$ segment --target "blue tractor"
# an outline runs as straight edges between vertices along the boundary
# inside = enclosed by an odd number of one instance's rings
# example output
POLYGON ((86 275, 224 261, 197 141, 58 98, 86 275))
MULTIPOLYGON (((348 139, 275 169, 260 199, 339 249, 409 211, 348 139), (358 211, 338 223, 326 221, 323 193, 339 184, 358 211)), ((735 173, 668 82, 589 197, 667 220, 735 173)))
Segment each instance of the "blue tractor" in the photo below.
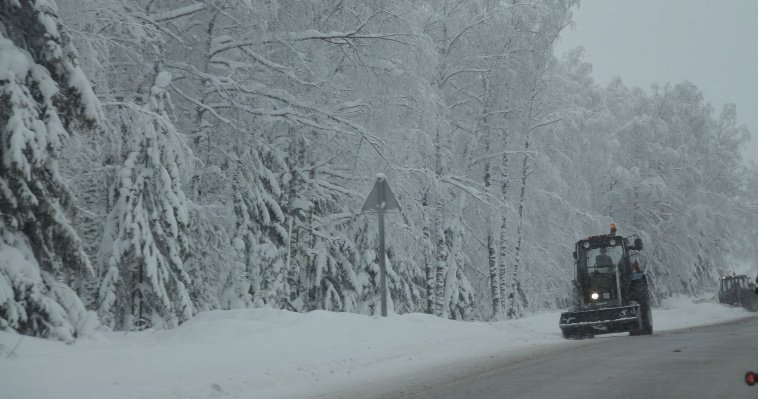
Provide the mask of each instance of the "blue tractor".
POLYGON ((559 325, 564 338, 571 339, 585 338, 601 334, 628 332, 632 335, 649 335, 653 333, 649 288, 645 273, 641 271, 638 261, 638 254, 643 248, 642 240, 635 236, 623 237, 616 234, 616 226, 612 223, 610 234, 593 236, 580 240, 576 244, 574 254, 575 261, 574 304, 572 310, 561 313, 559 325))

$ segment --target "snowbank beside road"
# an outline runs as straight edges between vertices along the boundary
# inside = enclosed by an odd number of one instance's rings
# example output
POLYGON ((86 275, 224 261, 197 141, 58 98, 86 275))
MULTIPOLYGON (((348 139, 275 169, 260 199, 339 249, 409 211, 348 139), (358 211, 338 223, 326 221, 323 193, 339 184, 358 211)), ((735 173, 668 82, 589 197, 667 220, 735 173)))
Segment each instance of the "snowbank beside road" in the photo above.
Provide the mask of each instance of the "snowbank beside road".
MULTIPOLYGON (((324 395, 348 387, 374 383, 455 362, 472 362, 492 356, 525 356, 541 348, 593 344, 593 340, 567 341, 562 339, 558 327, 558 312, 538 314, 517 320, 483 323, 456 322, 421 314, 395 315, 385 318, 319 311, 302 314, 270 309, 205 312, 175 330, 128 333, 105 333, 99 339, 78 341, 74 346, 0 332, 0 398, 44 398, 80 399, 125 398, 300 398, 324 395)), ((742 309, 681 297, 668 300, 653 314, 655 332, 729 321, 756 315, 742 309)))
POLYGON ((670 298, 664 301, 659 308, 653 310, 653 315, 654 331, 665 331, 727 322, 745 317, 756 317, 758 313, 751 313, 742 308, 738 307, 733 308, 717 303, 717 298, 702 298, 696 299, 689 297, 680 296, 670 298))

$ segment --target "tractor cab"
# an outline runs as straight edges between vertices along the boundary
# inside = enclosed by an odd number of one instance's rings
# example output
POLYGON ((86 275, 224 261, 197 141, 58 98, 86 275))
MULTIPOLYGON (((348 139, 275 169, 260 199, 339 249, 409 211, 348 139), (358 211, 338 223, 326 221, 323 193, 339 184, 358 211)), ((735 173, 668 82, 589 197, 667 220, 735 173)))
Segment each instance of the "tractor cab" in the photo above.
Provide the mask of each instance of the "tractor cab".
POLYGON ((736 275, 734 274, 720 277, 720 286, 719 299, 720 303, 736 306, 742 306, 747 309, 755 312, 757 308, 757 300, 756 287, 750 281, 747 275, 736 275))
POLYGON ((601 235, 589 237, 576 243, 575 257, 576 275, 575 283, 579 290, 579 307, 589 309, 613 305, 621 305, 626 291, 626 287, 630 285, 630 281, 635 278, 635 274, 641 275, 638 265, 637 255, 642 246, 641 240, 636 238, 630 244, 630 239, 616 235, 601 235))

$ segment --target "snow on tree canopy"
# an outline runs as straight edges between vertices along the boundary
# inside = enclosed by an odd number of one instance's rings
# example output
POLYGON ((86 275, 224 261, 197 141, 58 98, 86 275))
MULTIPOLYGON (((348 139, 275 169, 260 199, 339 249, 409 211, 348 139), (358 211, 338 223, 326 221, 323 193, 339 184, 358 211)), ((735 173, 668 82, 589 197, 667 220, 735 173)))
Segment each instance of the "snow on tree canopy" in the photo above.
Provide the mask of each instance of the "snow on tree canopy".
POLYGON ((625 87, 619 79, 602 89, 595 83, 579 49, 559 58, 552 49, 578 1, 537 0, 527 3, 452 0, 438 1, 347 2, 251 1, 204 2, 193 0, 129 2, 112 0, 49 0, 0 1, 0 217, 4 230, 3 259, 25 260, 0 266, 1 328, 69 340, 90 330, 92 318, 76 301, 98 309, 105 325, 121 330, 174 326, 198 311, 262 306, 301 311, 323 309, 374 314, 379 309, 377 220, 359 211, 376 178, 387 178, 404 209, 385 216, 386 259, 391 307, 400 313, 421 312, 464 320, 512 317, 570 305, 571 245, 579 238, 608 231, 608 222, 616 221, 622 234, 639 234, 647 246, 640 256, 656 300, 676 292, 695 294, 712 291, 719 267, 755 261, 756 169, 744 167, 739 154, 748 130, 735 125, 735 107, 727 106, 717 115, 695 86, 688 83, 654 86, 649 92, 625 87), (83 248, 99 268, 91 277, 83 248))

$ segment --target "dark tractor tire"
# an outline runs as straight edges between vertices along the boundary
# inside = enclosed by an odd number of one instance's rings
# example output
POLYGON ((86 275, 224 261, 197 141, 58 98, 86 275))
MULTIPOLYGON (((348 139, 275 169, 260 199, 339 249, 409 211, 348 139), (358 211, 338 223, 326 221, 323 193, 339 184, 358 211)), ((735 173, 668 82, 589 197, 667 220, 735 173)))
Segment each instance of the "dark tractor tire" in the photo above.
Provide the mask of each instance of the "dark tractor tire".
POLYGON ((748 311, 757 312, 757 295, 749 290, 744 290, 740 296, 740 302, 743 307, 748 311))
POLYGON ((562 329, 562 334, 563 338, 573 340, 577 340, 584 339, 593 338, 593 335, 582 333, 570 328, 566 328, 568 329, 562 329))
POLYGON ((652 312, 649 304, 647 299, 644 306, 641 306, 642 326, 642 335, 652 335, 653 331, 652 312))
POLYGON ((630 335, 653 335, 653 327, 652 314, 650 306, 650 300, 647 283, 643 282, 635 286, 632 291, 632 295, 631 299, 637 301, 640 307, 641 321, 641 328, 631 331, 630 330, 630 335))

